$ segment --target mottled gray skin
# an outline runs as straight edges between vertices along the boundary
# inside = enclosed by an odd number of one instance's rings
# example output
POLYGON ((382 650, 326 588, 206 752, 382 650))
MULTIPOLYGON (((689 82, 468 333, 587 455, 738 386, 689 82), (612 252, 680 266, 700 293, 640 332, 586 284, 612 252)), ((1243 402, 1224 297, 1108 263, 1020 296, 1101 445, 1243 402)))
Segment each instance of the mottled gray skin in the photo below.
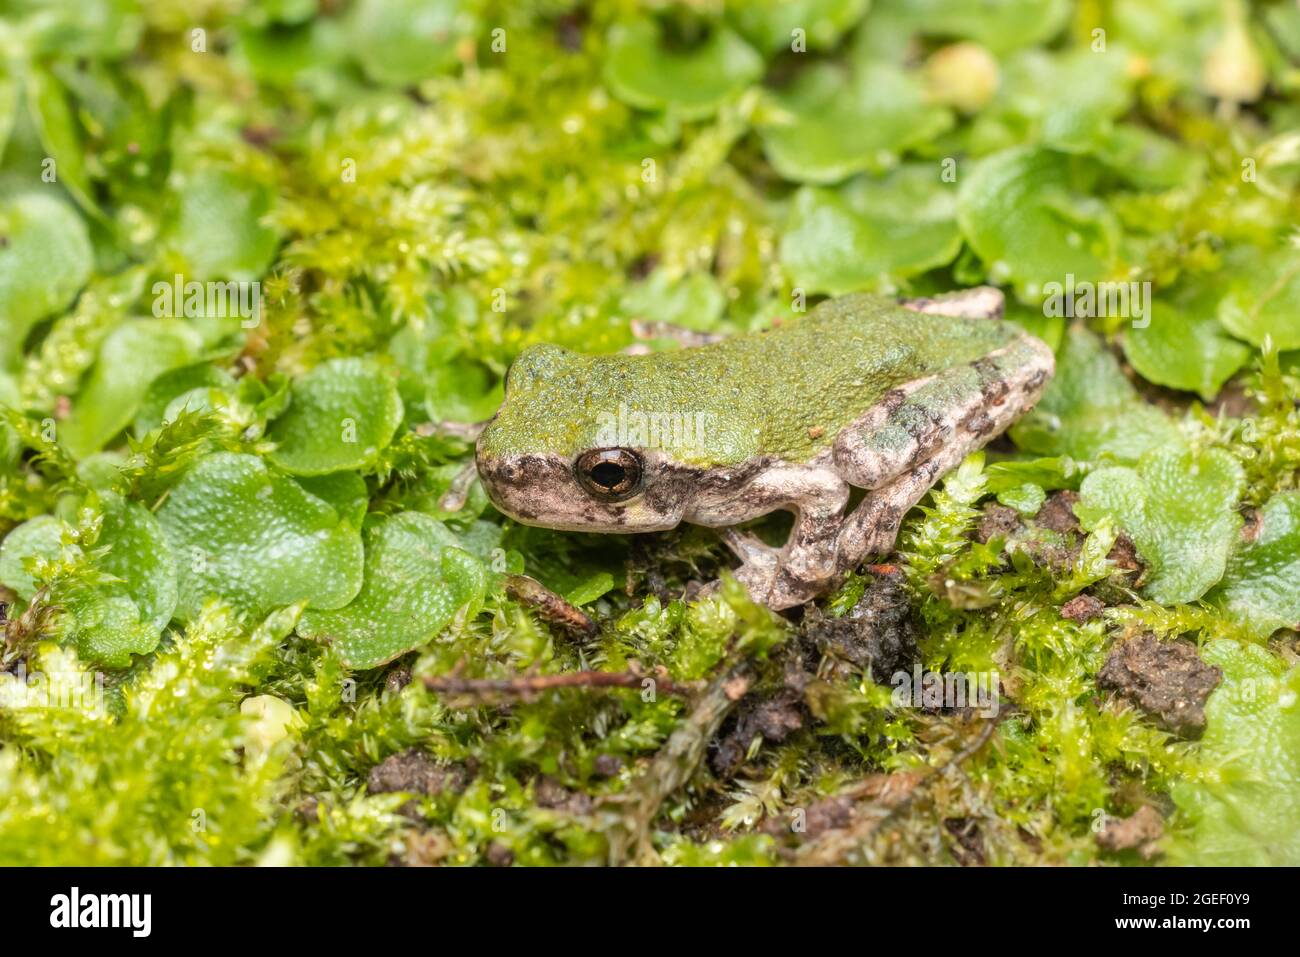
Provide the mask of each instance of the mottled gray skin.
POLYGON ((1037 401, 1054 371, 1054 355, 1045 344, 1002 319, 1003 299, 999 290, 985 287, 901 304, 862 294, 824 303, 806 318, 777 330, 690 349, 639 356, 581 356, 546 346, 527 351, 511 370, 504 404, 478 440, 476 461, 485 489, 496 507, 522 523, 569 530, 619 532, 664 530, 686 522, 724 529, 723 538, 742 562, 735 573, 755 599, 774 609, 792 608, 826 592, 868 557, 891 551, 903 517, 948 470, 1000 433, 1037 401), (675 416, 705 415, 711 424, 703 441, 670 436, 650 444, 602 442, 598 426, 618 403, 675 416), (642 473, 633 493, 613 497, 577 474, 593 448, 634 455, 642 473), (783 508, 796 515, 789 541, 776 549, 731 526, 783 508), (868 492, 854 511, 844 514, 852 486, 868 492))

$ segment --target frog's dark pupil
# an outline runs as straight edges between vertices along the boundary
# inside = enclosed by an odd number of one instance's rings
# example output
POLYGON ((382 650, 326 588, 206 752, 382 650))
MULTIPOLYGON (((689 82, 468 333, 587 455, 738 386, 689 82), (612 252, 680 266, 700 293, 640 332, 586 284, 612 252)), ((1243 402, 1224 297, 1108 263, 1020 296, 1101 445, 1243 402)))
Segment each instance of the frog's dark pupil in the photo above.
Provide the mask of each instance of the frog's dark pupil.
POLYGON ((592 467, 590 474, 592 481, 604 488, 613 490, 626 480, 626 471, 623 466, 613 462, 603 461, 592 467))

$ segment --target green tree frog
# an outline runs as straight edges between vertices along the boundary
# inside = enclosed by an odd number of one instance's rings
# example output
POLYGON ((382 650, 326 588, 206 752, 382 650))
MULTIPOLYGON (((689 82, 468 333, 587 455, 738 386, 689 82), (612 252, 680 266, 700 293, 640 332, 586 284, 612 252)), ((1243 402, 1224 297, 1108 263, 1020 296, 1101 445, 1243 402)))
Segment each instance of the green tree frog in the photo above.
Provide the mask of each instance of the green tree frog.
POLYGON ((823 302, 805 317, 768 330, 700 346, 640 355, 584 355, 546 344, 523 351, 507 374, 503 404, 478 438, 475 461, 485 489, 497 508, 522 523, 566 530, 626 533, 671 529, 683 521, 717 528, 741 562, 735 573, 755 599, 774 609, 792 608, 826 592, 867 557, 891 551, 903 517, 945 473, 996 436, 1037 401, 1055 369, 1050 347, 1002 317, 1004 301, 998 289, 980 288, 904 302, 861 293, 823 302), (773 547, 732 526, 782 508, 794 512, 793 528, 784 547, 773 547), (852 487, 866 494, 849 510, 852 487))

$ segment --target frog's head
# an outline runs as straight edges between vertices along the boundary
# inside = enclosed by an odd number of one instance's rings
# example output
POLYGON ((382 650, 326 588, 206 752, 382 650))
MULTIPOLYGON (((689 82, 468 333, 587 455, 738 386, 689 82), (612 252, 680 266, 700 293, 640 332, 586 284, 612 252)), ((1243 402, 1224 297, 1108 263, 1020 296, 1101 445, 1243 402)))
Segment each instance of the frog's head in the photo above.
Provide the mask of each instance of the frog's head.
POLYGON ((619 430, 619 412, 636 393, 641 371, 633 357, 585 356, 552 345, 533 346, 520 355, 507 374, 504 403, 478 439, 475 464, 490 499, 502 512, 525 524, 575 531, 636 532, 670 529, 681 521, 687 472, 668 448, 643 446, 619 430))

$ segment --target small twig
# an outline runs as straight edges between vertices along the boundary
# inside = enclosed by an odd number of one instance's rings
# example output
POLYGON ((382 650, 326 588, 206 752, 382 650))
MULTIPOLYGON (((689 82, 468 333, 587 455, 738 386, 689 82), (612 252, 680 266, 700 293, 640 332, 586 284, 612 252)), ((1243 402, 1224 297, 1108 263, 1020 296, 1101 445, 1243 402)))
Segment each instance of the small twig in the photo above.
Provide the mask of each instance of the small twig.
POLYGON ((447 489, 439 499, 438 506, 443 512, 457 512, 463 508, 467 499, 470 488, 477 475, 476 463, 471 459, 454 476, 447 489))
MULTIPOLYGON (((849 827, 831 831, 802 850, 798 857, 798 863, 807 866, 824 866, 842 863, 845 855, 859 847, 876 832, 891 821, 898 820, 902 812, 911 806, 919 795, 948 771, 959 766, 983 748, 991 738, 1000 722, 997 717, 986 721, 974 740, 922 778, 904 797, 873 814, 867 814, 849 827)), ((854 788, 845 793, 852 795, 854 788)))
POLYGON ((644 341, 659 339, 669 339, 675 341, 684 347, 696 347, 720 342, 727 337, 717 333, 702 332, 667 322, 637 319, 631 321, 631 330, 635 338, 644 341))
POLYGON ((475 442, 486 426, 488 422, 464 423, 448 421, 431 422, 417 425, 414 430, 419 436, 428 437, 440 434, 470 442, 475 442))
POLYGON ((727 670, 713 680, 693 703, 688 716, 626 791, 609 797, 603 807, 619 815, 605 827, 609 838, 609 859, 612 864, 627 863, 629 858, 648 863, 655 858, 650 842, 650 832, 664 801, 688 782, 703 759, 709 742, 716 734, 727 716, 749 689, 753 677, 748 663, 742 663, 727 670))
POLYGON ((599 633, 599 626, 588 615, 559 595, 549 589, 537 580, 525 575, 512 574, 505 577, 505 590, 509 597, 531 608, 546 622, 562 629, 579 640, 590 640, 599 633))

